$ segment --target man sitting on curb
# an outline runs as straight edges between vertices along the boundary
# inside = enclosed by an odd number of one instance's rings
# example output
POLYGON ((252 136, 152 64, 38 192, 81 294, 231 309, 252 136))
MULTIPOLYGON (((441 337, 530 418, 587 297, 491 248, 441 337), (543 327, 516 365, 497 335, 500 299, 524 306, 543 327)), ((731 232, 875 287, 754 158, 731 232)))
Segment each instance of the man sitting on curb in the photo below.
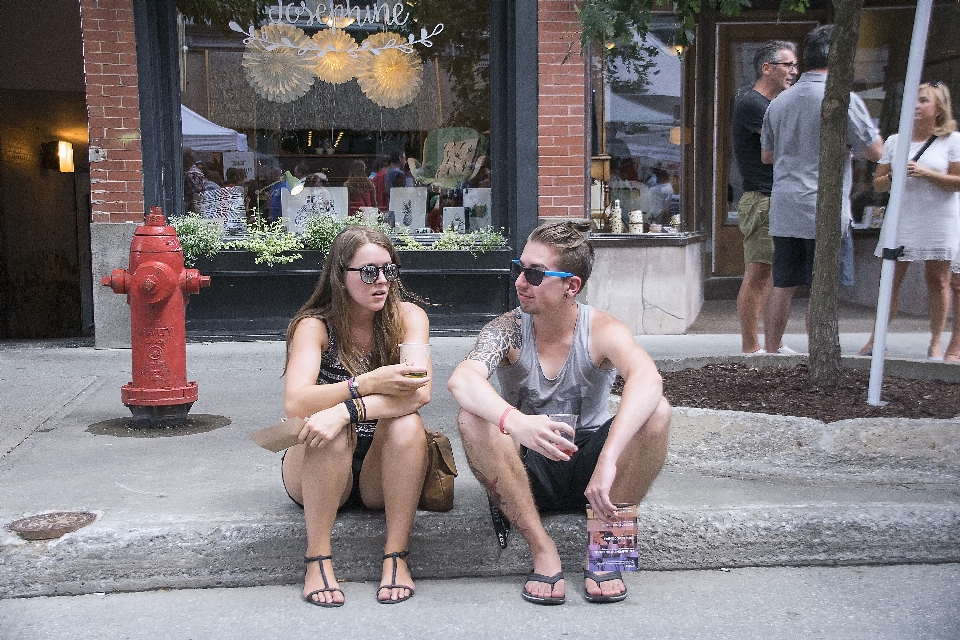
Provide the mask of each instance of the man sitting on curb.
MULTIPOLYGON (((473 349, 454 371, 447 385, 461 408, 458 424, 469 464, 495 506, 501 510, 529 545, 534 567, 520 595, 537 604, 562 604, 566 598, 559 552, 541 523, 539 512, 583 510, 588 502, 604 522, 616 520, 616 503, 640 503, 659 472, 666 457, 671 409, 662 392, 662 380, 652 360, 636 342, 626 326, 608 314, 578 303, 574 298, 590 276, 594 254, 581 225, 570 221, 540 226, 531 233, 520 259, 512 264, 520 306, 485 325, 473 349), (625 380, 619 412, 611 419, 607 410, 608 396, 617 371, 625 380), (560 433, 574 435, 571 426, 551 420, 549 414, 578 414, 574 447, 560 433), (503 396, 487 380, 496 371, 503 396)), ((585 570, 585 598, 592 602, 616 602, 627 596, 619 571, 595 573, 585 570)))

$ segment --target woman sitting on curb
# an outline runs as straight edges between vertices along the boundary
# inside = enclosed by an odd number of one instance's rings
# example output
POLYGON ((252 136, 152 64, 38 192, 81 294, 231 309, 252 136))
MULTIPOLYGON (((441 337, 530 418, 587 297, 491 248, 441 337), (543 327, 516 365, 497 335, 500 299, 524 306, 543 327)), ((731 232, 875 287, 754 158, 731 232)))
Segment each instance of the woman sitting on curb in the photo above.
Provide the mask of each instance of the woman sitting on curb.
POLYGON ((425 312, 413 303, 401 301, 397 253, 387 237, 368 227, 350 227, 335 238, 314 293, 288 326, 285 395, 285 413, 307 419, 296 446, 289 449, 282 460, 283 483, 290 497, 304 509, 307 530, 306 567, 303 596, 310 604, 337 608, 345 602, 333 570, 331 536, 338 509, 345 506, 385 510, 386 534, 381 585, 377 592, 377 601, 388 605, 412 598, 415 589, 407 561, 408 544, 427 465, 425 430, 418 410, 430 401, 432 364, 428 363, 426 377, 405 377, 417 368, 398 363, 400 342, 429 343, 429 323, 425 312))

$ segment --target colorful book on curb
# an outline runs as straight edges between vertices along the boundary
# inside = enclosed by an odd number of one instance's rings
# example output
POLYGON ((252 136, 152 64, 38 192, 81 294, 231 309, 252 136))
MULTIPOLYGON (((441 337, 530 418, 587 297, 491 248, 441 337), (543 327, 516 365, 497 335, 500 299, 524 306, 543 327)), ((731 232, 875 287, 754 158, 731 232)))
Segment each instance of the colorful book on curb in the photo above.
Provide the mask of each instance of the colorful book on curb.
POLYGON ((588 553, 589 570, 594 572, 618 570, 623 571, 638 571, 637 528, 637 505, 617 504, 618 521, 614 523, 604 523, 596 515, 589 505, 587 509, 588 553))

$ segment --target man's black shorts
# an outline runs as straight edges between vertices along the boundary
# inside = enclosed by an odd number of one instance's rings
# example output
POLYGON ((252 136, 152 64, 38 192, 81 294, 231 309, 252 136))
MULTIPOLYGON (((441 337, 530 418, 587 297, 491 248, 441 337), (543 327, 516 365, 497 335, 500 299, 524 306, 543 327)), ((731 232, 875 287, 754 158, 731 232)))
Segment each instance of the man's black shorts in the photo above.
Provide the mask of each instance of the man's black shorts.
POLYGON ((539 512, 558 512, 582 511, 588 503, 584 493, 595 469, 601 451, 606 441, 613 418, 594 430, 586 431, 578 430, 575 439, 578 451, 573 454, 570 461, 553 461, 534 451, 526 450, 521 458, 526 469, 535 502, 539 512))
POLYGON ((773 271, 774 287, 781 288, 787 288, 812 284, 812 279, 814 260, 815 240, 801 238, 773 236, 774 248, 773 271))

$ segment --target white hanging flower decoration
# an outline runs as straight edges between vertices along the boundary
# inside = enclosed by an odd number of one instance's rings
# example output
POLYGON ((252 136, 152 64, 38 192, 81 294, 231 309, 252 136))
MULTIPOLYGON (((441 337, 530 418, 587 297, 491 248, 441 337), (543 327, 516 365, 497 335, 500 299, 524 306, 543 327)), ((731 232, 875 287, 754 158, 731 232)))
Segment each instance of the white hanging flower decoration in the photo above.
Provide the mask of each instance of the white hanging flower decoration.
POLYGON ((260 39, 251 39, 247 42, 242 63, 248 81, 257 93, 268 100, 285 103, 298 99, 307 93, 317 78, 315 58, 298 55, 298 51, 309 45, 310 40, 301 29, 282 23, 273 23, 265 26, 255 33, 259 38, 281 44, 274 45, 266 44, 260 39))
POLYGON ((358 46, 352 37, 340 29, 331 29, 318 32, 311 39, 312 43, 319 51, 316 61, 315 73, 322 81, 333 84, 339 84, 347 82, 355 76, 358 63, 357 52, 358 46))
POLYGON ((420 90, 423 66, 420 57, 415 53, 406 53, 396 48, 384 48, 392 40, 397 44, 405 41, 401 35, 388 32, 381 32, 368 37, 360 46, 361 51, 365 49, 379 50, 379 55, 372 52, 366 52, 358 59, 357 80, 363 93, 372 101, 381 106, 391 108, 398 108, 411 103, 420 90))

